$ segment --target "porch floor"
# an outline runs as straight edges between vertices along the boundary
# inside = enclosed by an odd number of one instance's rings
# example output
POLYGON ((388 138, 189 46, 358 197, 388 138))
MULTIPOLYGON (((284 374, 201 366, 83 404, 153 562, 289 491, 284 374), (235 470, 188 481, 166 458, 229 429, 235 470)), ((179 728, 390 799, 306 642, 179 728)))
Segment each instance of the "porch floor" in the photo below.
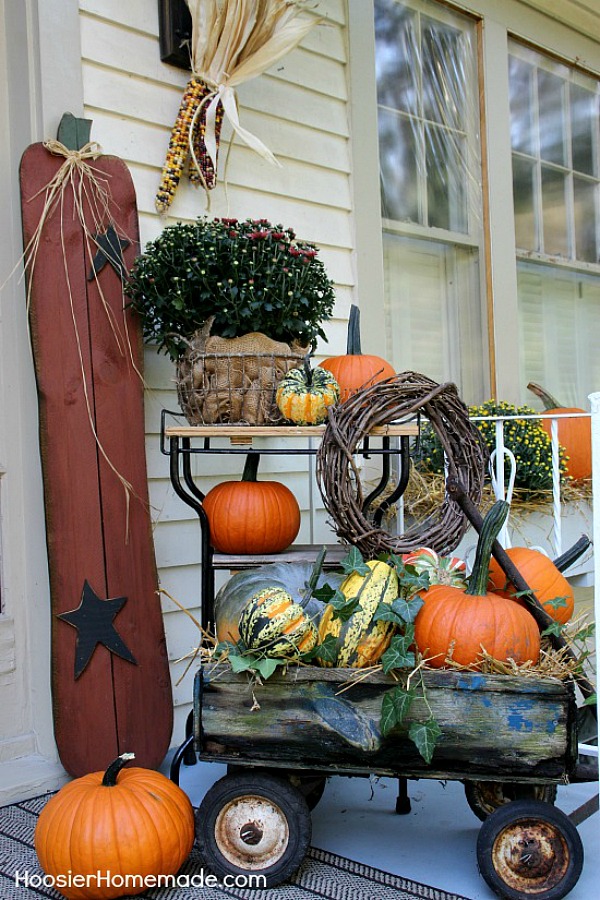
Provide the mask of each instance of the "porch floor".
MULTIPOLYGON (((424 884, 458 894, 471 900, 498 900, 477 872, 476 841, 480 823, 468 806, 461 783, 424 780, 409 781, 410 813, 401 816, 395 813, 397 783, 392 779, 378 779, 333 777, 328 782, 323 798, 313 812, 312 845, 424 884)), ((578 883, 569 896, 569 900, 590 900, 598 895, 600 880, 600 815, 598 811, 577 826, 585 852, 584 868, 578 883)), ((211 784, 225 773, 224 767, 215 764, 199 763, 191 768, 181 767, 181 785, 196 806, 211 784)), ((559 787, 557 805, 569 815, 598 793, 598 784, 592 783, 559 787)))

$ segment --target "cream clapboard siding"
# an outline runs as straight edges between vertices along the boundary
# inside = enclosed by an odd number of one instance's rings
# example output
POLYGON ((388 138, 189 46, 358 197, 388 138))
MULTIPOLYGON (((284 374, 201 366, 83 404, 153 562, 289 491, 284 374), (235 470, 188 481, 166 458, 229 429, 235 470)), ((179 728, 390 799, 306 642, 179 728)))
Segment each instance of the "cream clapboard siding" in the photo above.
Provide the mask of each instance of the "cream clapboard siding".
MULTIPOLYGON (((345 352, 345 327, 354 284, 345 22, 345 0, 320 0, 318 12, 326 17, 327 23, 317 26, 299 47, 258 79, 239 88, 240 122, 270 147, 282 164, 281 168, 272 167, 239 142, 234 143, 227 168, 225 192, 223 174, 229 131, 224 127, 220 164, 220 184, 211 194, 210 215, 263 217, 295 227, 299 237, 316 242, 337 290, 336 314, 328 330, 329 344, 318 349, 325 354, 345 352)), ((157 0, 79 0, 85 111, 94 122, 92 134, 106 152, 123 157, 131 170, 137 193, 142 245, 159 234, 166 221, 154 213, 154 195, 187 73, 159 62, 157 0)), ((149 350, 145 362, 147 458, 157 560, 162 587, 199 617, 199 529, 194 513, 175 496, 168 479, 168 461, 159 448, 160 409, 177 409, 171 361, 149 350)), ((192 692, 192 672, 177 684, 187 664, 177 661, 197 645, 198 633, 194 623, 167 598, 162 598, 172 670, 176 716, 174 742, 180 739, 192 692)), ((262 457, 261 474, 283 480, 297 496, 302 510, 302 525, 299 540, 324 540, 328 531, 321 501, 297 458, 262 457)), ((243 459, 226 456, 203 458, 199 485, 204 490, 226 477, 238 478, 243 459)), ((206 212, 204 194, 182 183, 167 221, 192 220, 206 212)))
POLYGON ((597 0, 523 0, 524 4, 544 13, 556 20, 596 40, 600 40, 600 6, 597 0))

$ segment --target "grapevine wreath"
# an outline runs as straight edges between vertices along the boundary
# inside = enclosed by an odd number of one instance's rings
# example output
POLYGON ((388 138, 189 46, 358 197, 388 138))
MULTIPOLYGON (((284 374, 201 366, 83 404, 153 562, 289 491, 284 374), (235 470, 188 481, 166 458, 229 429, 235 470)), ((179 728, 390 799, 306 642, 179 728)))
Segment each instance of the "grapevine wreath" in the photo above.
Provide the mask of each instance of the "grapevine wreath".
POLYGON ((342 404, 328 409, 328 421, 317 456, 317 479, 326 509, 333 519, 338 536, 360 550, 365 557, 372 558, 383 552, 402 554, 423 545, 445 554, 457 547, 469 525, 459 506, 446 494, 440 508, 422 522, 411 526, 403 535, 393 536, 383 528, 375 526, 362 511, 364 495, 359 472, 353 454, 373 428, 403 421, 422 415, 430 422, 446 453, 448 475, 458 478, 473 502, 478 505, 481 500, 487 455, 487 450, 478 429, 470 422, 467 407, 459 398, 456 386, 451 383, 439 384, 418 373, 404 372, 360 391, 342 404))

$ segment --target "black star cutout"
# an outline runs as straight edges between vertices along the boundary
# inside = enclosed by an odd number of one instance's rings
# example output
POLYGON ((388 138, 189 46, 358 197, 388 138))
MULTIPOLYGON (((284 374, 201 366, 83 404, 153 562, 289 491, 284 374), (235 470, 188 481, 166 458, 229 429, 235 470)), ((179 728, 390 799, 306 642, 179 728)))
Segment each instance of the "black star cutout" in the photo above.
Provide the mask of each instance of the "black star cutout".
POLYGON ((127 601, 127 597, 102 600, 94 591, 86 580, 84 584, 80 606, 74 610, 57 616, 78 629, 76 644, 74 676, 76 680, 81 675, 92 656, 98 643, 102 643, 108 650, 135 664, 136 660, 114 627, 113 620, 127 601))
POLYGON ((104 234, 94 234, 94 242, 99 247, 92 262, 92 267, 88 276, 88 281, 92 281, 95 277, 103 268, 107 262, 111 265, 119 277, 123 280, 126 274, 126 269, 124 264, 122 251, 130 245, 130 241, 119 237, 111 223, 104 234))

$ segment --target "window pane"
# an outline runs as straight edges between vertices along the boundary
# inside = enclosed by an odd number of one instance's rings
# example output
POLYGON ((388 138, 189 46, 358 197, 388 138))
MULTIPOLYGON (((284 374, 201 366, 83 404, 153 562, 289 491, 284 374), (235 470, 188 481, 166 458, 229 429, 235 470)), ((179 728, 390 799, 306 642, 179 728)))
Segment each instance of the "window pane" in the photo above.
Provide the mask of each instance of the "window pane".
POLYGON ((539 133, 541 159, 563 165, 565 161, 564 143, 565 135, 564 102, 563 102, 565 82, 560 78, 541 69, 538 72, 539 133))
POLYGON ((596 156, 594 152, 594 144, 593 135, 597 126, 598 116, 598 96, 572 83, 570 87, 572 148, 573 169, 579 172, 590 175, 597 175, 596 156))
POLYGON ((509 59, 509 80, 511 127, 511 141, 513 150, 533 155, 535 151, 535 145, 533 127, 532 102, 533 67, 512 55, 509 59))
POLYGON ((428 226, 463 232, 467 232, 467 203, 465 179, 464 148, 465 142, 454 133, 440 127, 430 126, 425 129, 428 200, 428 226))
POLYGON ((578 259, 594 263, 599 262, 597 243, 596 197, 598 189, 596 185, 586 180, 575 177, 574 182, 575 237, 576 243, 576 255, 578 259))
POLYGON ((543 252, 550 255, 569 256, 569 248, 565 207, 565 177, 562 172, 543 166, 541 171, 542 187, 543 252))
POLYGON ((533 162, 514 156, 512 161, 513 169, 513 191, 515 215, 516 244, 519 249, 533 251, 539 251, 539 240, 537 231, 534 201, 535 196, 534 191, 535 166, 533 162))
POLYGON ((415 13, 392 0, 378 0, 375 6, 376 60, 377 95, 378 103, 390 108, 416 114, 418 110, 417 64, 419 55, 416 36, 415 13))
POLYGON ((455 128, 463 128, 465 119, 464 106, 466 98, 464 87, 466 78, 464 46, 461 33, 455 29, 422 16, 423 109, 425 118, 455 128))
POLYGON ((587 396, 600 382, 600 355, 597 351, 597 338, 600 328, 600 284, 598 278, 534 263, 519 263, 518 270, 519 346, 523 386, 521 401, 531 404, 531 395, 525 387, 529 381, 541 383, 567 406, 588 407, 587 396))
POLYGON ((379 131, 380 169, 382 213, 384 217, 402 221, 420 222, 417 168, 418 153, 415 144, 414 124, 407 117, 380 110, 378 123, 379 131))

